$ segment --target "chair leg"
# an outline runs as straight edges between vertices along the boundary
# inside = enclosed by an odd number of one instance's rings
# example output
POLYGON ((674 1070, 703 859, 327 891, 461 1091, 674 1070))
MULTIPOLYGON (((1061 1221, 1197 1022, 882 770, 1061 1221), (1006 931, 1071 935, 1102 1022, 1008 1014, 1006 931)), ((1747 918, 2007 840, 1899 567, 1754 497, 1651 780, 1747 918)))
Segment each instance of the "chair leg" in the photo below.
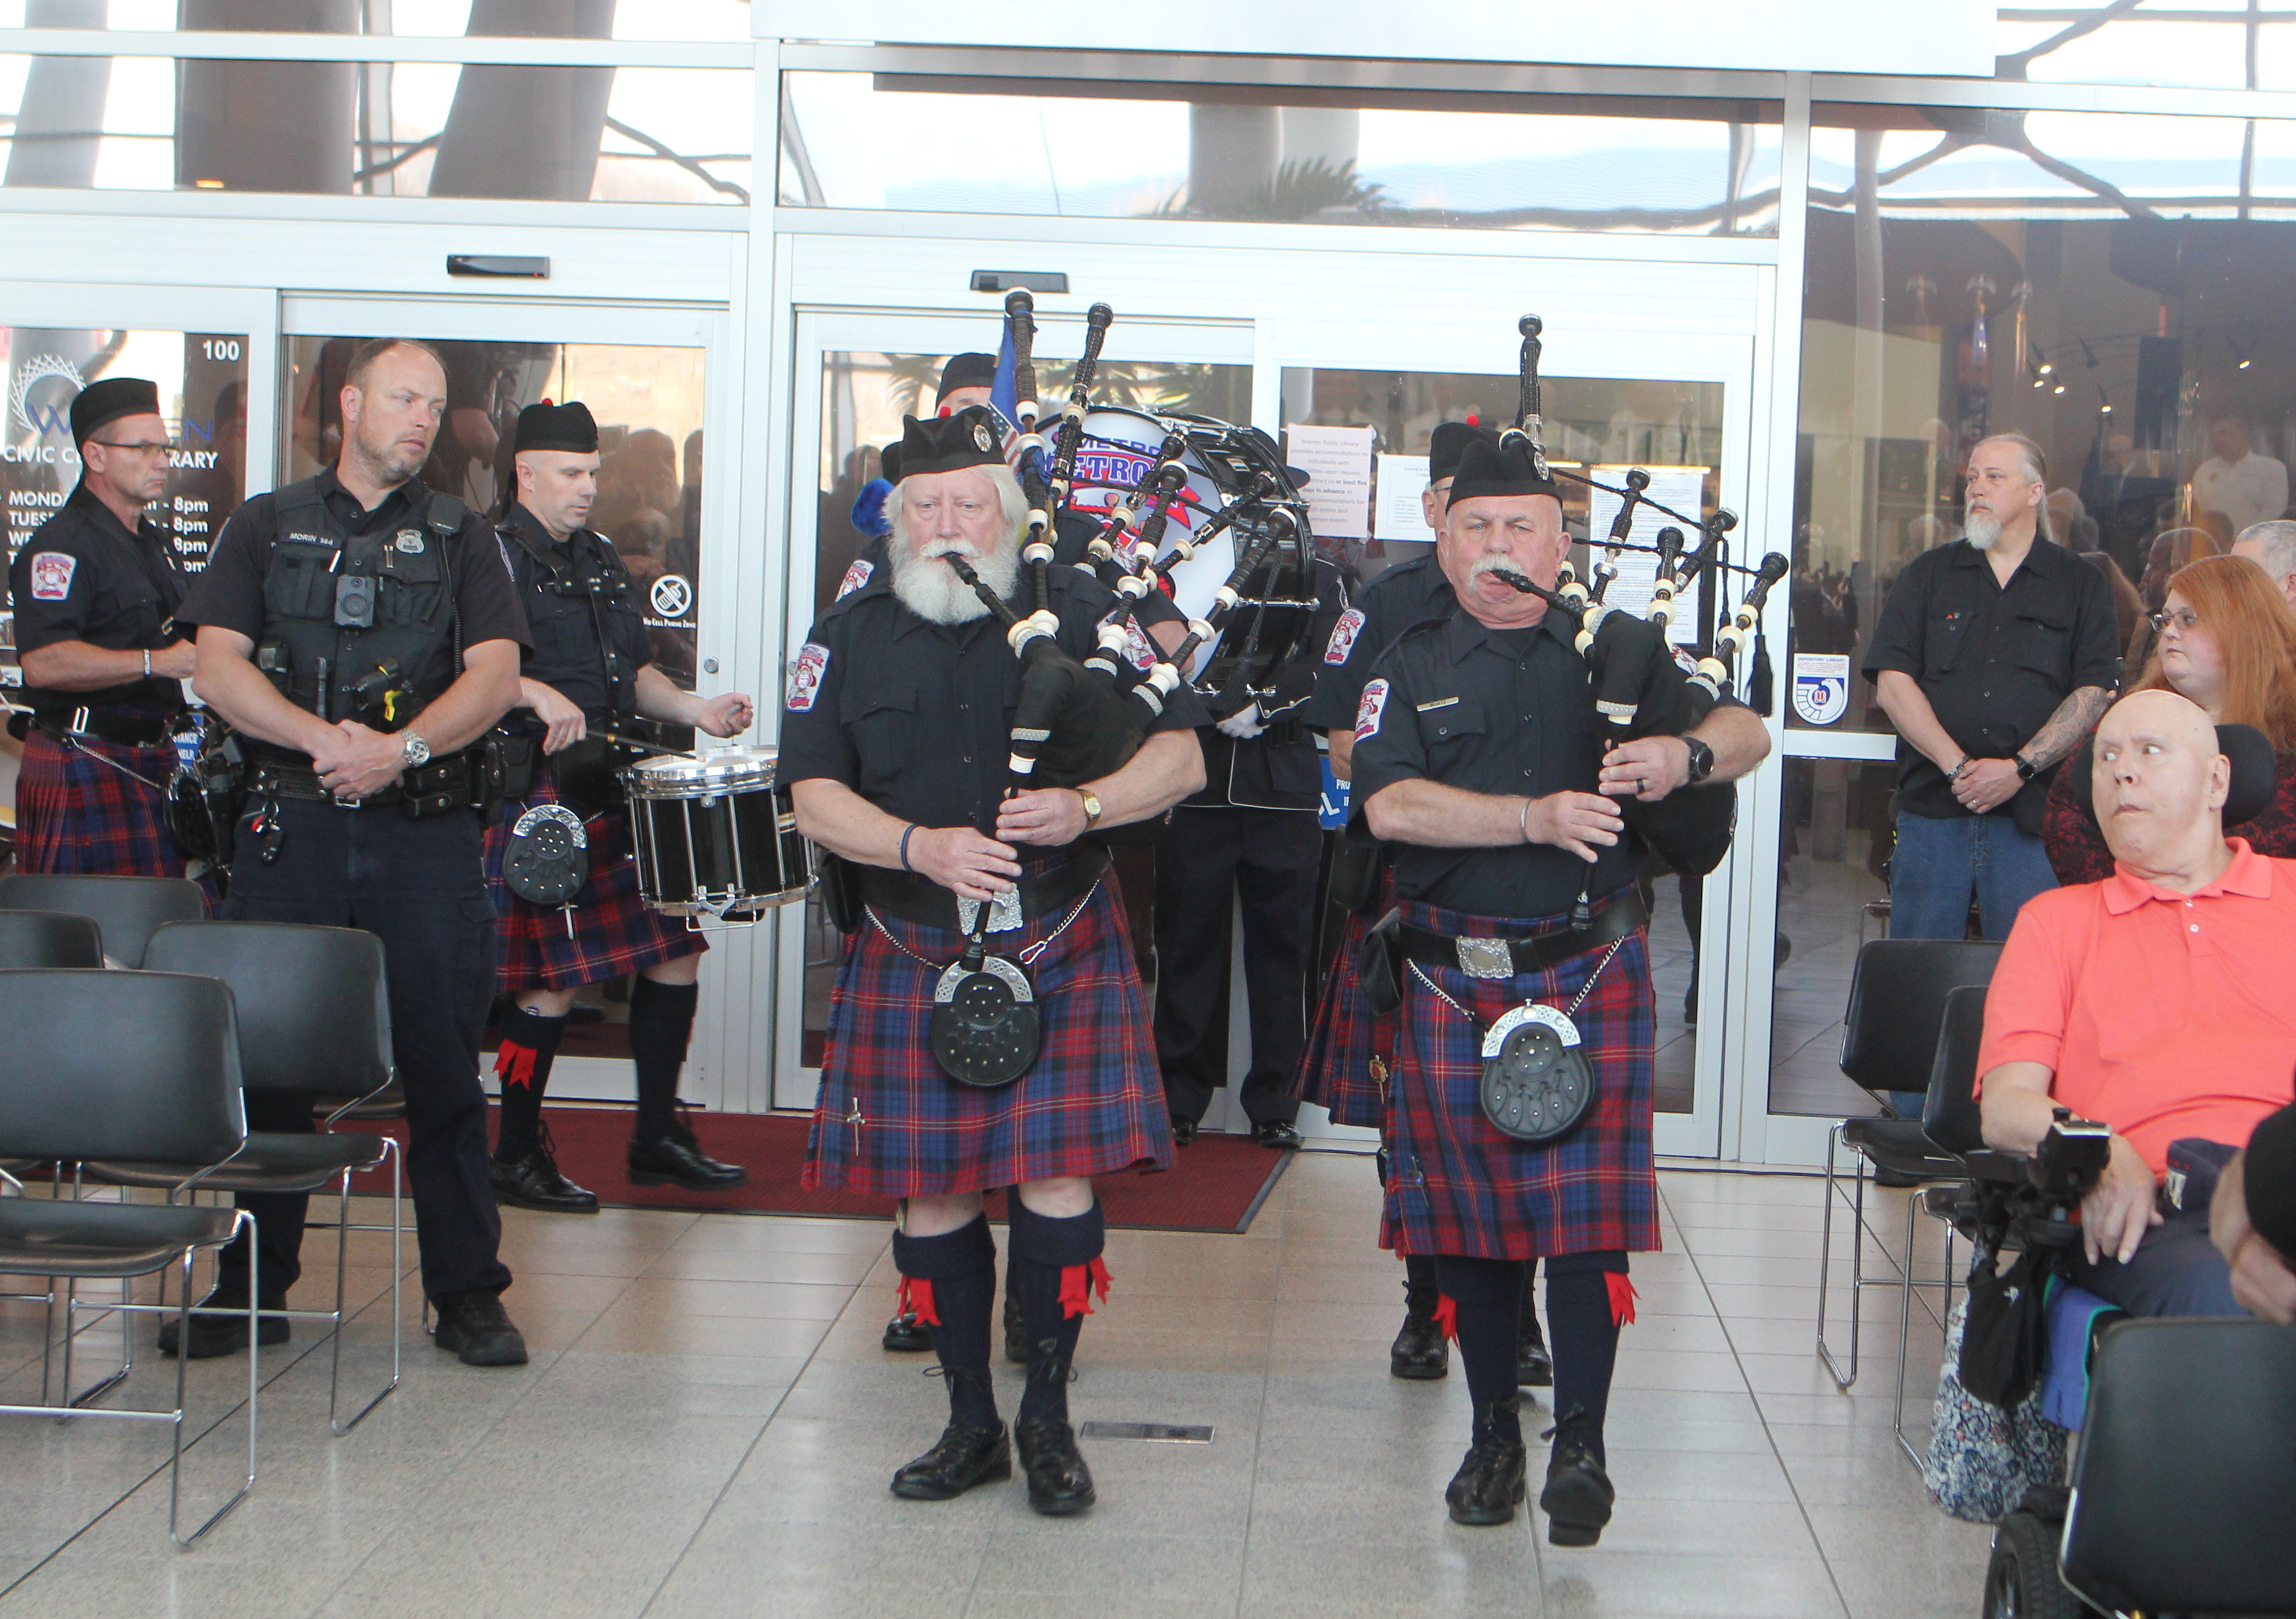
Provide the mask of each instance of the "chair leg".
POLYGON ((1906 1362, 1910 1339, 1910 1312, 1914 1298, 1916 1271, 1915 1246, 1920 1195, 1909 1196, 1907 1204, 1902 1286, 1900 1291, 1900 1317, 1891 1430, 1900 1450, 1919 1468, 1922 1459, 1906 1438, 1904 1428, 1906 1362))
POLYGON ((1823 1361, 1840 1390, 1846 1391, 1857 1381, 1862 1337, 1862 1291, 1866 1282, 1863 1273, 1864 1200, 1866 1158, 1854 1152, 1854 1198, 1852 1201, 1852 1276, 1849 1285, 1852 1305, 1847 1370, 1842 1370, 1825 1337, 1827 1303, 1830 1292, 1830 1261, 1836 1199, 1841 1196, 1838 1184, 1837 1152, 1844 1127, 1838 1124, 1829 1132, 1824 1180, 1825 1212, 1822 1227, 1816 1347, 1823 1361))
POLYGON ((391 1294, 392 1361, 390 1381, 347 1421, 340 1420, 337 1414, 343 1335, 347 1325, 344 1288, 348 1220, 349 1172, 343 1175, 340 1202, 337 1282, 334 1319, 333 1367, 331 1375, 330 1415, 331 1430, 338 1437, 348 1434, 400 1385, 402 1329, 399 1312, 402 1300, 403 1229, 400 1162, 398 1144, 393 1138, 384 1137, 384 1155, 390 1164, 393 1251, 391 1294))
MULTIPOLYGON (((250 1249, 250 1285, 245 1316, 249 1353, 246 1404, 248 1418, 247 1473, 237 1491, 187 1537, 179 1532, 178 1512, 188 1354, 177 1355, 176 1410, 174 1413, 174 1449, 170 1473, 169 1536, 180 1549, 187 1549, 198 1542, 249 1496, 258 1476, 258 1405, 260 1382, 257 1274, 253 1251, 256 1242, 253 1215, 241 1210, 234 1218, 234 1234, 245 1228, 250 1249)), ((183 1262, 183 1297, 178 1308, 179 1342, 188 1347, 193 1255, 187 1250, 183 1262)))

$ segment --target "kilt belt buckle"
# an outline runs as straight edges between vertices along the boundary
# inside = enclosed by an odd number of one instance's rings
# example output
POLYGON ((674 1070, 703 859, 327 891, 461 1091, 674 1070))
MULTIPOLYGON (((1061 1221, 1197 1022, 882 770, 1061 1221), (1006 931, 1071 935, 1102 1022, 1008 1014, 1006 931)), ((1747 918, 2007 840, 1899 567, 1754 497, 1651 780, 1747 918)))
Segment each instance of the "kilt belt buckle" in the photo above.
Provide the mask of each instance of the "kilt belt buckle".
MULTIPOLYGON (((1018 885, 996 895, 991 902, 990 915, 986 932, 1018 931, 1024 926, 1018 885)), ((980 902, 961 895, 956 898, 959 931, 970 934, 972 930, 980 910, 980 902)))
POLYGON ((1508 979, 1516 976, 1510 940, 1478 937, 1460 937, 1454 940, 1460 971, 1472 977, 1492 979, 1508 979))

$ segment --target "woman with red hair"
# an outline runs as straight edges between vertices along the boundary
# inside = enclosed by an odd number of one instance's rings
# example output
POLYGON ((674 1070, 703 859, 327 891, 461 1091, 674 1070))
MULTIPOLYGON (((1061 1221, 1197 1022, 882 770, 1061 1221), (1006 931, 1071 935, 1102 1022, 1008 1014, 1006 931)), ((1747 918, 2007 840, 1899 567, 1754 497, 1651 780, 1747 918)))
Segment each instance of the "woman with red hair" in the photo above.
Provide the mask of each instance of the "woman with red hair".
MULTIPOLYGON (((2236 830, 2259 854, 2296 858, 2296 612, 2264 570, 2244 557, 2206 556, 2179 570, 2169 580, 2163 610, 2154 618, 2155 647, 2143 675, 2128 690, 2172 690, 2199 705, 2218 723, 2254 726, 2270 740, 2276 755, 2276 789, 2272 804, 2236 830)), ((2112 875, 2113 863, 2096 822, 2073 797, 2072 772, 2086 767, 2087 753, 2081 750, 2060 771, 2047 803, 2043 835, 2050 864, 2063 883, 2095 881, 2112 875)))

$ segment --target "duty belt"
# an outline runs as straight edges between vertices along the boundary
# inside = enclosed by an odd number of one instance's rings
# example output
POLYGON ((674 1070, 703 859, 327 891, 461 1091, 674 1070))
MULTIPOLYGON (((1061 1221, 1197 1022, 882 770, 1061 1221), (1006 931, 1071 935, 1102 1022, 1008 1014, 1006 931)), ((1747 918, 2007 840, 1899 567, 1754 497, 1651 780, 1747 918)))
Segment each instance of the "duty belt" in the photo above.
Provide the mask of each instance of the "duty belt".
POLYGON ((1527 939, 1447 936, 1406 924, 1398 928, 1398 943, 1405 958, 1422 964, 1452 969, 1475 977, 1503 979, 1547 969, 1569 959, 1622 940, 1647 924, 1648 917, 1638 893, 1630 886, 1595 910, 1586 928, 1568 928, 1527 939))
POLYGON ((403 773, 399 780, 357 801, 339 799, 328 790, 314 770, 265 761, 257 765, 252 789, 258 797, 266 792, 281 798, 335 804, 348 810, 398 805, 409 817, 422 817, 477 806, 476 789, 480 773, 476 750, 466 750, 436 758, 403 773))
POLYGON ((106 710, 82 707, 64 715, 37 715, 32 720, 33 727, 59 740, 93 739, 118 746, 152 748, 168 744, 176 726, 176 717, 106 710))
MULTIPOLYGON (((1107 871, 1112 860, 1104 847, 1090 843, 1072 858, 1055 867, 1022 876, 1014 887, 992 904, 989 931, 1011 930, 1046 914, 1060 911, 1081 898, 1107 871)), ((925 877, 868 866, 861 871, 862 903, 882 914, 917 925, 959 932, 971 930, 978 902, 964 900, 925 877)))

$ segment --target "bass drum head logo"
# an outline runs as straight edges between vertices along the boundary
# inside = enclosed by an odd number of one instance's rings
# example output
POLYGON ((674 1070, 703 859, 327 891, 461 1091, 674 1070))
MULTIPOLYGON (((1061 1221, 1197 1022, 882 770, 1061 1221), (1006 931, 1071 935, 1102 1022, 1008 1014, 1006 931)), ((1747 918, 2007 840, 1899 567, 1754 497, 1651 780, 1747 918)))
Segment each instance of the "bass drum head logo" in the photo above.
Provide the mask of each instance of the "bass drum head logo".
POLYGON ((11 413, 26 429, 37 435, 69 431, 69 405, 86 384, 77 367, 59 356, 50 355, 32 356, 15 367, 9 392, 11 413))
POLYGON ((1792 699, 1794 711, 1806 724, 1827 725, 1839 720, 1847 713, 1851 661, 1848 654, 1798 654, 1794 656, 1792 699))
POLYGON ((666 619, 678 619, 686 616, 693 605, 693 593, 689 581, 684 576, 666 572, 654 581, 650 590, 650 601, 656 614, 666 619))

